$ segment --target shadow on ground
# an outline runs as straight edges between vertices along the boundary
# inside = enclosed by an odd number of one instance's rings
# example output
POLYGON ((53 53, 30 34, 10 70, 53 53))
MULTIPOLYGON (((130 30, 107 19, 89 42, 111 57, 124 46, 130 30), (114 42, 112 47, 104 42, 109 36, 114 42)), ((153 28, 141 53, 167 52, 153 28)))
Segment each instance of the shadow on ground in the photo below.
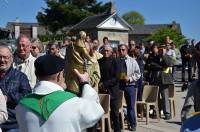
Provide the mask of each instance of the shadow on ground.
POLYGON ((175 124, 180 125, 181 125, 183 124, 179 121, 167 121, 167 123, 175 124))

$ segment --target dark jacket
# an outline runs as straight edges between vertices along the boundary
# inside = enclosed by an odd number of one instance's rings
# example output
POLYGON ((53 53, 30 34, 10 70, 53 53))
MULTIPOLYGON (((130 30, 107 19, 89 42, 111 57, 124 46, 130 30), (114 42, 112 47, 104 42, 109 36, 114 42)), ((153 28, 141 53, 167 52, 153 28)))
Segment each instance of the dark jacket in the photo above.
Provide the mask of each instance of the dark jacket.
POLYGON ((200 65, 200 42, 198 42, 195 47, 196 48, 195 57, 198 65, 200 65))
POLYGON ((119 96, 119 77, 118 79, 119 71, 119 67, 118 63, 116 59, 110 57, 108 58, 102 57, 104 58, 99 59, 98 61, 99 63, 101 76, 100 83, 103 83, 103 85, 108 91, 111 96, 111 99, 117 99, 119 96))
POLYGON ((150 75, 149 79, 150 77, 150 84, 152 84, 156 85, 160 84, 160 81, 161 83, 163 78, 165 80, 166 79, 170 81, 171 82, 173 81, 171 77, 167 75, 165 76, 162 72, 168 67, 170 67, 173 62, 173 60, 167 55, 162 56, 158 55, 154 55, 150 56, 150 57, 148 61, 150 71, 149 75, 150 73, 149 77, 150 75), (166 78, 167 76, 171 78, 166 78))
POLYGON ((174 84, 173 83, 172 71, 171 73, 170 69, 168 73, 163 72, 168 68, 171 67, 172 63, 173 65, 173 59, 167 55, 165 55, 161 57, 160 62, 160 69, 161 67, 160 72, 160 76, 162 77, 158 78, 158 80, 161 79, 161 83, 164 85, 174 84))
POLYGON ((16 120, 15 112, 15 108, 18 103, 22 97, 23 97, 29 93, 31 92, 31 88, 29 84, 29 82, 27 76, 23 73, 11 67, 7 72, 3 79, 0 80, 0 87, 2 91, 2 92, 6 97, 7 95, 7 103, 8 119, 6 123, 0 125, 1 128, 4 129, 14 129, 18 128, 16 120))
POLYGON ((189 55, 193 55, 193 49, 194 51, 193 47, 189 46, 191 45, 186 44, 184 45, 180 48, 181 57, 183 61, 187 61, 191 59, 189 56, 189 55))
POLYGON ((145 66, 148 72, 146 79, 147 77, 147 81, 151 82, 149 83, 152 84, 156 85, 157 83, 158 72, 160 71, 160 64, 159 66, 160 61, 160 57, 159 55, 151 54, 150 54, 146 62, 146 66, 145 66))
POLYGON ((143 74, 144 72, 144 57, 141 53, 136 59, 136 60, 138 64, 140 69, 140 73, 143 74))

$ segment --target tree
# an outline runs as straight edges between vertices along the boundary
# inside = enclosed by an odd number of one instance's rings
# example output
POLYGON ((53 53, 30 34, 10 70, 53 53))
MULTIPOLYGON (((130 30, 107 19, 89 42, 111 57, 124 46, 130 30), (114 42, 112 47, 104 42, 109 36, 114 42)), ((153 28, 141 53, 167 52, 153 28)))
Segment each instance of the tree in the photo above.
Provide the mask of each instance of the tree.
POLYGON ((135 11, 132 11, 125 13, 122 17, 127 23, 132 24, 144 24, 145 22, 145 18, 144 20, 143 14, 142 16, 139 12, 135 11))
POLYGON ((110 9, 111 5, 110 1, 109 3, 102 4, 102 2, 98 2, 95 0, 45 0, 47 5, 47 8, 43 8, 42 10, 44 10, 39 12, 38 13, 36 17, 39 23, 40 24, 46 27, 52 32, 55 33, 60 29, 61 29, 66 26, 76 24, 88 16, 101 13, 106 12, 110 9))
POLYGON ((169 28, 163 28, 154 33, 152 35, 145 39, 145 41, 149 41, 151 40, 156 41, 154 42, 160 45, 161 45, 165 44, 166 40, 166 36, 169 36, 172 41, 173 39, 173 41, 176 45, 178 47, 186 42, 186 38, 176 30, 169 28))

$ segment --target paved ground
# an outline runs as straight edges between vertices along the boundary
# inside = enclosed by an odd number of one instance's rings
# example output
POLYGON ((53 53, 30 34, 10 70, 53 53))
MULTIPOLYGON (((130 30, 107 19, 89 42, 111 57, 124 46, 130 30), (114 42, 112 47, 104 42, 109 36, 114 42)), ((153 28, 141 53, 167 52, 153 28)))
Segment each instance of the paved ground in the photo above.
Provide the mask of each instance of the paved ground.
MULTIPOLYGON (((145 125, 145 119, 144 117, 143 121, 138 121, 138 123, 137 132, 179 132, 180 130, 181 124, 180 113, 184 102, 184 98, 185 98, 187 92, 181 92, 181 89, 182 83, 180 82, 181 78, 181 71, 177 71, 177 75, 176 79, 179 81, 175 82, 176 89, 174 90, 176 91, 175 96, 176 115, 173 119, 167 121, 162 119, 161 119, 159 123, 158 123, 157 119, 150 119, 150 121, 148 125, 145 125)), ((128 130, 124 130, 124 132, 128 132, 128 130)))

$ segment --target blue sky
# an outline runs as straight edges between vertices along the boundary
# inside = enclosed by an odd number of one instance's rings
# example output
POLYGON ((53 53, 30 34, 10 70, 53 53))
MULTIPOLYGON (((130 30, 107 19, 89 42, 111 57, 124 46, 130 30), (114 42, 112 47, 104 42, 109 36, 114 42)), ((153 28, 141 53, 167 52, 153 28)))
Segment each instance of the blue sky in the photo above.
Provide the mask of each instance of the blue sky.
MULTIPOLYGON (((181 25, 182 31, 185 36, 189 38, 194 38, 200 41, 200 10, 199 6, 200 4, 200 0, 112 0, 116 2, 115 3, 117 10, 117 12, 121 15, 124 13, 132 10, 140 12, 145 18, 145 23, 148 24, 165 24, 170 23, 174 20, 178 23, 182 24, 181 25)), ((37 21, 35 17, 38 11, 42 11, 41 10, 42 7, 46 7, 45 2, 42 0, 0 0, 0 27, 5 27, 6 23, 9 21, 13 21, 17 17, 19 17, 20 21, 23 22, 37 22, 37 21)), ((109 0, 102 0, 100 1, 107 2, 111 0, 109 0)))

